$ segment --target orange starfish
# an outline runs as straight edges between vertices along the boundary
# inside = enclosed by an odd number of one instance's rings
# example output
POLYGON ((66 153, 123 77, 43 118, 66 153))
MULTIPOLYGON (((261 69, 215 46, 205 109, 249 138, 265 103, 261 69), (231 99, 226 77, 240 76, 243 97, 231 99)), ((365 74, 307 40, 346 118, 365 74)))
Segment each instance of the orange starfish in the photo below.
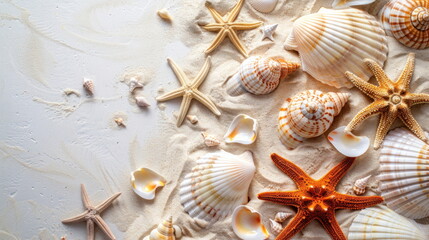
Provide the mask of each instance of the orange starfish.
POLYGON ((346 239, 335 217, 335 209, 361 209, 375 205, 383 202, 383 198, 379 196, 371 196, 361 197, 342 194, 335 191, 335 187, 354 162, 355 158, 346 158, 340 163, 328 172, 325 176, 318 180, 314 180, 295 164, 274 153, 270 156, 277 167, 290 177, 298 185, 298 190, 292 191, 286 191, 266 192, 258 194, 258 199, 266 200, 286 205, 290 205, 298 208, 298 212, 295 216, 276 238, 276 240, 282 240, 289 239, 301 230, 313 220, 317 219, 331 236, 334 240, 346 239))

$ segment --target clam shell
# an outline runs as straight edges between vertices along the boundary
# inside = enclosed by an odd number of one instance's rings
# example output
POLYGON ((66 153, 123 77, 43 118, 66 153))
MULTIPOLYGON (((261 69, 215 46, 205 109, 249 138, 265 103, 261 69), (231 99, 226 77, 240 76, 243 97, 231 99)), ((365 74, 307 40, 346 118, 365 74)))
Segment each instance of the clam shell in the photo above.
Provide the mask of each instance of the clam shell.
POLYGON ((305 138, 310 138, 319 136, 325 132, 331 125, 335 116, 336 116, 347 101, 350 95, 347 93, 326 93, 316 90, 307 90, 296 95, 291 98, 286 99, 279 112, 278 123, 278 131, 280 135, 280 139, 285 146, 292 149, 298 146, 298 144, 303 142, 305 138))
POLYGON ((371 175, 369 175, 365 177, 360 179, 356 180, 353 187, 353 190, 356 195, 361 195, 365 193, 368 182, 371 177, 371 175))
POLYGON ((356 6, 369 4, 375 2, 375 0, 336 0, 332 3, 332 7, 335 8, 339 9, 342 8, 346 8, 352 6, 356 6))
POLYGON ((271 231, 276 235, 280 234, 280 233, 283 229, 283 228, 282 224, 277 221, 275 221, 271 219, 269 219, 270 223, 271 231))
POLYGON ((94 93, 94 84, 93 80, 88 78, 84 78, 83 81, 83 86, 86 91, 91 95, 95 94, 94 93))
POLYGON ((229 127, 225 135, 224 134, 224 139, 226 143, 238 143, 247 145, 251 144, 255 141, 257 137, 257 133, 258 125, 257 120, 245 114, 239 114, 234 118, 229 127))
POLYGON ((261 214, 252 208, 247 206, 241 205, 236 207, 232 215, 232 227, 235 234, 240 238, 246 240, 259 240, 266 239, 270 236, 266 228, 263 224, 261 214))
POLYGON ((424 49, 429 47, 429 0, 390 0, 383 8, 380 12, 381 21, 386 32, 388 34, 394 37, 405 46, 417 49, 424 49))
POLYGON ((164 178, 157 173, 147 168, 139 168, 131 173, 131 182, 133 189, 134 192, 138 195, 144 199, 151 200, 155 198, 155 192, 158 187, 162 187, 165 185, 166 181, 164 178))
POLYGON ((409 218, 417 219, 429 216, 429 146, 419 139, 406 129, 402 128, 398 128, 389 132, 384 141, 380 156, 380 164, 379 175, 381 195, 385 200, 387 206, 402 215, 409 218))
POLYGON ((158 225, 158 227, 152 230, 149 236, 147 236, 142 240, 174 240, 176 239, 175 234, 174 235, 175 230, 173 226, 172 220, 172 216, 171 216, 158 225))
POLYGON ((294 22, 292 31, 285 43, 285 50, 294 50, 299 52, 302 64, 302 69, 321 82, 338 88, 343 87, 351 88, 353 85, 346 77, 344 73, 350 71, 357 74, 358 77, 367 80, 373 75, 362 60, 366 58, 374 59, 378 64, 382 66, 387 56, 388 49, 386 36, 381 26, 374 17, 363 11, 351 8, 342 10, 334 10, 322 8, 318 13, 307 15, 300 18, 294 22))
POLYGON ((363 240, 367 239, 376 240, 397 239, 406 240, 423 240, 428 239, 428 236, 413 223, 408 219, 404 218, 385 206, 379 205, 376 207, 367 208, 361 211, 353 221, 349 229, 348 238, 350 240, 363 240))
POLYGON ((263 13, 269 13, 274 10, 274 9, 277 4, 278 0, 248 0, 252 7, 256 10, 263 13))
POLYGON ((201 157, 197 161, 197 165, 193 168, 191 173, 187 174, 181 183, 179 192, 181 204, 183 205, 184 209, 192 218, 204 220, 210 223, 223 219, 230 215, 237 206, 247 203, 248 199, 248 189, 255 172, 255 167, 253 163, 253 158, 251 152, 246 152, 240 155, 234 155, 221 150, 213 153, 209 153, 201 157))
POLYGON ((328 140, 335 148, 338 151, 342 154, 348 157, 356 157, 360 156, 365 153, 368 149, 370 145, 370 139, 365 136, 357 136, 351 133, 345 131, 346 126, 341 126, 328 134, 328 140))
POLYGON ((281 223, 285 221, 293 215, 292 213, 283 212, 279 212, 275 215, 275 219, 273 219, 277 222, 281 223))

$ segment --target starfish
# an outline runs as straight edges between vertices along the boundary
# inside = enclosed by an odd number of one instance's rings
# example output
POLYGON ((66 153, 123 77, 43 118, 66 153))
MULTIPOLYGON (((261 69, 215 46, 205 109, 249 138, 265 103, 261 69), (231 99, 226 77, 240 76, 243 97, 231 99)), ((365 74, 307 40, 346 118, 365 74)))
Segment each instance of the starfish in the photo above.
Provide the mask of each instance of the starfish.
POLYGON ((97 206, 91 205, 85 186, 81 183, 81 188, 82 200, 86 211, 74 217, 63 220, 62 219, 62 223, 70 223, 86 221, 87 223, 87 240, 91 240, 95 239, 94 228, 94 224, 97 224, 109 238, 113 240, 116 239, 112 232, 109 228, 105 222, 100 216, 99 214, 105 210, 106 208, 110 206, 113 201, 121 195, 121 193, 117 193, 112 196, 97 206))
POLYGON ((409 93, 409 86, 412 76, 414 68, 414 62, 415 54, 410 52, 405 66, 396 83, 389 79, 381 67, 374 61, 370 59, 363 60, 374 74, 379 86, 376 86, 361 79, 351 72, 346 72, 346 77, 360 90, 375 101, 363 109, 355 116, 347 126, 345 131, 350 132, 355 129, 357 125, 369 117, 377 114, 381 114, 375 138, 374 145, 375 150, 379 148, 395 119, 399 117, 405 125, 408 128, 420 139, 425 142, 429 143, 428 139, 418 123, 412 115, 410 108, 416 104, 429 103, 429 94, 419 93, 409 93))
POLYGON ((175 63, 172 59, 167 59, 169 64, 173 70, 176 76, 182 85, 181 87, 177 89, 156 98, 157 101, 165 101, 179 97, 183 97, 183 99, 180 108, 177 124, 178 128, 182 123, 186 115, 190 105, 192 99, 194 98, 200 102, 213 112, 217 116, 221 115, 215 104, 205 95, 198 90, 198 88, 204 80, 209 72, 210 66, 210 55, 206 60, 202 68, 194 80, 190 81, 184 73, 175 63))
POLYGON ((217 23, 211 23, 202 27, 208 31, 215 31, 219 32, 218 34, 210 46, 204 53, 210 53, 219 46, 227 35, 236 48, 246 57, 249 57, 244 47, 240 41, 237 35, 236 30, 248 30, 256 28, 260 26, 262 22, 249 23, 239 22, 234 22, 236 19, 242 7, 244 0, 240 0, 227 15, 226 20, 213 8, 209 2, 206 2, 206 6, 217 23))
POLYGON ((314 180, 296 165, 278 155, 273 153, 271 157, 276 166, 293 180, 298 187, 298 190, 292 191, 286 191, 266 192, 258 194, 258 198, 285 205, 290 205, 298 208, 298 212, 295 216, 276 238, 276 240, 282 240, 289 239, 304 228, 313 220, 317 219, 331 236, 334 240, 341 239, 346 239, 335 217, 335 209, 361 209, 378 204, 383 202, 383 198, 378 196, 369 196, 361 197, 342 194, 335 191, 335 187, 351 166, 356 158, 346 158, 336 166, 328 172, 325 176, 318 180, 314 180))

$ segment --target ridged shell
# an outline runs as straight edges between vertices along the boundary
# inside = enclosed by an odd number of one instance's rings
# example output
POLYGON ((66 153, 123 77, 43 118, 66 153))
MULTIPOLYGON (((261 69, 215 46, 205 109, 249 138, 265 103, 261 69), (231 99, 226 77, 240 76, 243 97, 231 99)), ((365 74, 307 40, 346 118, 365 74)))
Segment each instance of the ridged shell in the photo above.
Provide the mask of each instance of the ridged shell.
POLYGON ((402 128, 398 128, 393 130, 388 134, 383 142, 383 146, 380 156, 380 166, 379 175, 381 195, 385 200, 387 206, 402 215, 413 219, 417 219, 429 216, 429 146, 419 139, 406 129, 402 128))
POLYGON ((268 13, 274 10, 278 0, 248 0, 252 7, 256 10, 263 13, 268 13))
POLYGON ((298 144, 303 142, 305 138, 310 138, 319 136, 325 132, 331 125, 335 116, 338 115, 341 109, 348 100, 350 93, 334 93, 332 92, 326 93, 316 90, 308 90, 298 94, 291 98, 286 99, 280 110, 278 120, 278 131, 280 135, 280 139, 285 146, 294 149, 298 144))
POLYGON ((83 86, 87 92, 91 95, 95 94, 94 93, 94 84, 93 80, 88 78, 84 78, 83 81, 83 86))
POLYGON ((258 125, 257 120, 245 114, 238 114, 233 120, 224 136, 225 143, 238 143, 247 145, 252 143, 256 140, 257 136, 258 125))
POLYGON ((152 230, 149 236, 147 236, 142 240, 175 240, 176 238, 174 234, 174 229, 172 221, 172 217, 170 216, 169 218, 158 225, 158 227, 152 230))
POLYGON ((429 47, 429 0, 390 0, 383 8, 380 12, 381 21, 387 34, 391 35, 394 37, 405 46, 417 49, 424 49, 429 47))
POLYGON ((232 216, 232 227, 235 234, 240 238, 244 240, 261 240, 266 239, 270 236, 266 228, 263 224, 261 214, 252 208, 244 205, 240 205, 234 209, 232 216))
POLYGON ((338 8, 336 9, 342 8, 346 8, 352 6, 356 6, 369 4, 373 2, 375 2, 375 0, 335 0, 332 5, 333 8, 338 8))
POLYGON ((276 235, 280 234, 280 233, 283 229, 283 228, 282 224, 278 222, 271 219, 269 219, 270 223, 271 231, 272 231, 274 235, 276 235))
POLYGON ((217 146, 221 144, 220 140, 219 140, 214 136, 210 134, 207 133, 207 132, 203 132, 201 133, 204 139, 204 142, 206 146, 210 147, 217 146))
POLYGON ((227 93, 233 96, 239 95, 245 92, 249 92, 258 95, 270 93, 276 89, 282 79, 299 68, 300 64, 287 61, 281 58, 273 57, 252 56, 246 59, 240 66, 239 71, 228 80, 227 85, 227 93))
POLYGON ((344 73, 347 71, 351 71, 364 80, 368 80, 372 75, 371 71, 367 67, 362 60, 366 58, 374 59, 378 64, 382 66, 387 56, 388 49, 386 36, 381 26, 374 17, 363 11, 352 8, 341 10, 335 10, 322 8, 318 13, 307 15, 300 18, 294 22, 292 31, 285 43, 285 49, 298 51, 301 59, 302 69, 321 82, 338 88, 343 87, 351 88, 353 85, 346 77, 344 73))
POLYGON ((353 221, 349 229, 348 240, 389 240, 393 239, 410 240, 427 240, 429 236, 425 235, 422 230, 408 219, 404 218, 385 206, 379 205, 376 207, 367 208, 361 211, 353 221))
POLYGON ((365 193, 368 182, 371 177, 371 175, 369 175, 367 176, 356 180, 353 187, 353 190, 356 195, 361 195, 365 193))
POLYGON ((158 187, 162 187, 165 185, 166 181, 164 178, 157 173, 147 168, 139 168, 131 173, 131 182, 133 189, 134 192, 138 195, 144 199, 151 200, 155 198, 155 194, 156 190, 158 187))
POLYGON ((335 148, 338 151, 342 154, 348 157, 356 157, 360 156, 365 153, 368 149, 370 145, 370 141, 368 137, 364 136, 357 136, 351 133, 345 131, 346 126, 341 126, 328 134, 328 140, 335 148))
POLYGON ((251 152, 246 152, 240 155, 234 155, 221 150, 213 153, 208 153, 197 160, 197 165, 192 169, 192 173, 187 174, 181 184, 179 193, 181 203, 184 207, 184 210, 192 217, 196 219, 201 219, 211 223, 225 218, 230 215, 237 206, 247 203, 248 199, 248 189, 255 172, 255 167, 253 163, 253 158, 251 152))
POLYGON ((292 213, 283 212, 279 212, 275 215, 275 219, 273 219, 277 222, 281 223, 285 221, 293 215, 292 213))

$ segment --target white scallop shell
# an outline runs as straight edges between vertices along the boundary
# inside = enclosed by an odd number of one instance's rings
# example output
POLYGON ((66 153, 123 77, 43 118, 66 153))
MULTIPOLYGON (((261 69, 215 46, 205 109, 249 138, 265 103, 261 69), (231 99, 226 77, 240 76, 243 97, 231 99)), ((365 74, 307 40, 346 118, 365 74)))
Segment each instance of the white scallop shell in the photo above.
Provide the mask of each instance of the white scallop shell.
POLYGON ((157 173, 147 168, 139 168, 131 173, 131 182, 133 189, 134 192, 138 195, 144 199, 151 200, 155 198, 155 192, 158 187, 162 187, 165 185, 166 181, 164 178, 157 173))
POLYGON ((91 95, 95 94, 94 93, 94 84, 93 80, 88 78, 84 78, 83 81, 83 86, 86 91, 91 95))
POLYGON ((224 137, 225 143, 229 143, 252 144, 256 140, 257 136, 257 132, 258 126, 257 120, 245 114, 239 114, 234 118, 229 127, 224 137))
POLYGON ((399 215, 390 209, 379 204, 377 207, 368 208, 361 210, 357 216, 353 221, 349 229, 348 238, 350 240, 386 240, 390 239, 413 240, 427 240, 429 236, 422 231, 417 225, 410 220, 399 215))
POLYGON ((261 214, 252 208, 244 205, 239 205, 241 206, 236 207, 232 215, 232 227, 235 234, 240 238, 246 240, 261 240, 266 239, 270 236, 266 228, 263 224, 261 214))
POLYGON ((306 90, 290 98, 286 99, 279 112, 278 123, 278 131, 280 135, 280 139, 285 146, 291 149, 295 148, 307 138, 317 137, 324 133, 331 125, 334 119, 334 116, 338 115, 341 109, 348 100, 350 93, 334 93, 332 92, 326 93, 316 90, 306 90))
POLYGON ((147 236, 142 240, 174 240, 176 239, 175 234, 174 235, 175 230, 173 226, 172 220, 172 216, 169 217, 169 218, 158 225, 158 227, 152 230, 149 236, 147 236))
POLYGON ((353 85, 346 77, 344 73, 348 71, 355 73, 361 78, 367 80, 372 76, 372 73, 367 67, 362 60, 366 58, 374 59, 378 64, 382 66, 387 56, 388 49, 386 36, 381 26, 374 17, 363 11, 352 8, 341 10, 335 10, 322 8, 316 13, 304 16, 294 22, 292 31, 285 43, 285 50, 295 50, 299 52, 302 64, 302 69, 321 82, 338 88, 343 87, 351 88, 353 85))
POLYGON ((293 215, 292 213, 284 212, 279 212, 275 215, 275 219, 273 219, 277 222, 281 223, 285 221, 293 215))
POLYGON ((429 0, 390 0, 383 8, 380 12, 381 21, 386 32, 388 34, 396 38, 400 42, 406 46, 417 49, 424 49, 429 47, 429 0))
POLYGON ((368 182, 371 177, 371 175, 369 175, 367 176, 356 180, 353 187, 353 190, 356 195, 361 195, 365 193, 368 182))
POLYGON ((336 129, 332 131, 328 134, 328 140, 335 148, 338 151, 342 154, 348 157, 356 157, 360 156, 365 153, 368 149, 370 145, 370 139, 365 136, 357 136, 351 133, 344 131, 347 126, 341 126, 336 129))
POLYGON ((210 147, 217 146, 221 144, 220 140, 219 140, 214 136, 210 134, 207 133, 207 132, 203 132, 201 133, 204 139, 204 144, 205 142, 206 146, 210 147))
POLYGON ((269 13, 274 10, 278 0, 248 0, 252 7, 256 10, 263 13, 269 13))
POLYGON ((429 146, 419 139, 414 134, 403 128, 398 128, 389 132, 383 143, 380 156, 380 164, 379 175, 381 195, 385 200, 387 206, 402 215, 413 219, 417 219, 429 216, 429 146))
POLYGON ((276 235, 280 234, 280 233, 283 229, 283 228, 282 224, 277 221, 275 221, 271 219, 269 219, 270 223, 271 231, 276 235))
POLYGON ((364 5, 369 4, 375 2, 375 0, 336 0, 332 3, 332 7, 337 9, 351 7, 349 6, 364 5))
POLYGON ((240 155, 233 155, 222 150, 213 153, 209 153, 201 157, 197 161, 197 165, 192 169, 192 173, 187 174, 181 184, 179 193, 181 203, 186 211, 192 218, 204 220, 211 223, 225 218, 230 215, 237 206, 247 203, 248 199, 248 189, 255 172, 255 167, 253 163, 253 158, 251 152, 246 152, 240 155))

